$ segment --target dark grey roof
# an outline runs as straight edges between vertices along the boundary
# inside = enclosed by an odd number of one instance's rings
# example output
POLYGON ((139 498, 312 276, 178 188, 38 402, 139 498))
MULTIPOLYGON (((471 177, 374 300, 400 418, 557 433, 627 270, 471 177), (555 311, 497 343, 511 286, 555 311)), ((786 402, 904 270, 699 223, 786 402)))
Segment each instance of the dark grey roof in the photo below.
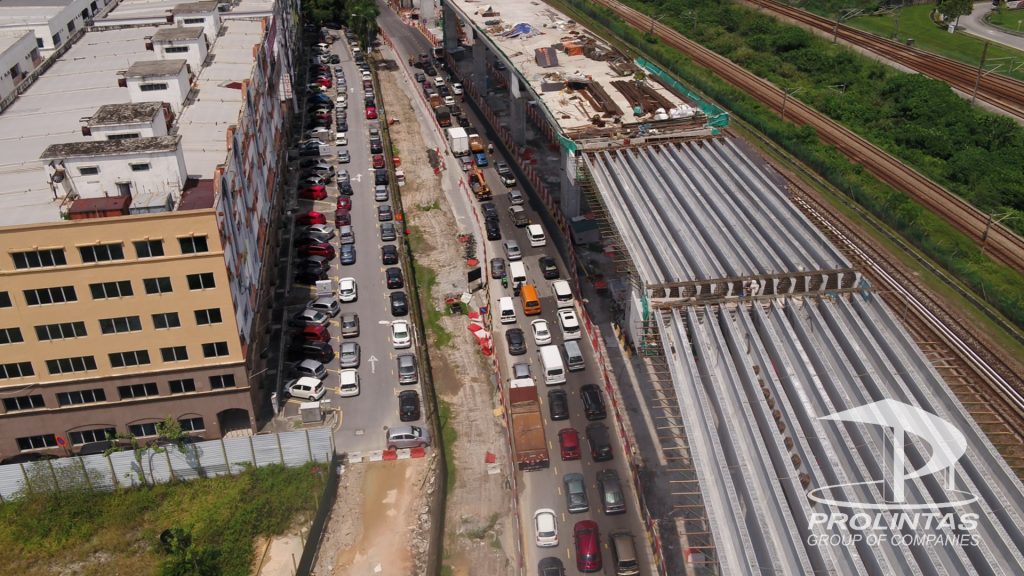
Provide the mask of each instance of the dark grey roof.
POLYGON ((151 152, 172 151, 178 148, 180 135, 168 136, 111 140, 87 141, 51 145, 46 148, 40 157, 41 160, 49 160, 85 156, 104 156, 151 152))
POLYGON ((215 0, 207 0, 203 1, 178 4, 171 10, 172 14, 202 14, 216 12, 219 1, 215 0))
POLYGON ((186 64, 186 60, 182 59, 171 59, 167 60, 156 60, 138 61, 132 64, 125 73, 126 77, 176 76, 186 64))
POLYGON ((161 42, 180 41, 196 39, 200 37, 204 34, 204 27, 187 27, 170 26, 159 28, 152 41, 161 42))
POLYGON ((151 121, 162 107, 161 102, 145 102, 143 103, 111 104, 101 106, 88 121, 89 126, 128 124, 151 121))

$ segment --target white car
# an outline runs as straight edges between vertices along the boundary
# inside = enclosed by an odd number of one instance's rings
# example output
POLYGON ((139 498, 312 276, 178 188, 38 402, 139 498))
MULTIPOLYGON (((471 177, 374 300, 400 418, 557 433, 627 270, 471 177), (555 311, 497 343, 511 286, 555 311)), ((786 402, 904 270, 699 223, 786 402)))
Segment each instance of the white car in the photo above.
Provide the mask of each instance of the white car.
POLYGON ((319 400, 325 395, 326 391, 321 380, 310 377, 303 377, 290 381, 285 388, 285 395, 292 397, 310 400, 319 400))
POLYGON ((336 105, 342 105, 346 103, 347 99, 347 95, 343 94, 341 94, 337 96, 336 101, 336 105))
POLYGON ((394 348, 398 349, 411 348, 411 334, 408 322, 404 320, 396 320, 391 323, 391 338, 394 348))
POLYGON ((339 299, 343 302, 353 302, 357 300, 358 296, 358 291, 355 279, 351 277, 344 277, 339 280, 338 291, 339 299))
POLYGON ((359 395, 360 391, 359 377, 357 369, 341 369, 339 378, 340 384, 340 397, 351 397, 359 395))
POLYGON ((333 238, 335 234, 335 230, 333 226, 326 224, 315 224, 307 227, 304 232, 306 232, 328 236, 331 238, 333 238))
POLYGON ((533 517, 536 537, 536 545, 539 547, 555 547, 559 545, 556 515, 552 509, 544 508, 536 511, 533 517))
POLYGON ((438 76, 434 78, 434 82, 435 86, 441 86, 445 85, 446 82, 444 78, 440 76, 438 76))
POLYGON ((343 149, 338 152, 337 159, 339 163, 350 163, 350 157, 349 152, 345 149, 343 149))
POLYGON ((347 146, 348 142, 347 137, 347 133, 343 132, 337 132, 335 136, 335 146, 347 146))
POLYGON ((461 83, 456 82, 451 84, 451 90, 454 95, 459 95, 463 94, 463 88, 461 83))
POLYGON ((443 100, 445 106, 451 107, 455 105, 455 100, 453 96, 449 95, 448 96, 444 96, 443 100))
POLYGON ((581 339, 581 332, 579 319, 574 309, 562 308, 557 313, 562 331, 564 340, 568 340, 581 339))
POLYGON ((320 380, 326 377, 327 373, 326 365, 316 360, 310 359, 305 359, 292 364, 291 368, 294 373, 300 376, 305 376, 320 380))
POLYGON ((325 127, 317 127, 306 131, 305 136, 306 139, 317 139, 321 135, 327 134, 331 131, 325 127))
POLYGON ((531 322, 532 331, 535 342, 538 346, 550 344, 552 340, 552 336, 547 321, 542 319, 538 319, 531 322))

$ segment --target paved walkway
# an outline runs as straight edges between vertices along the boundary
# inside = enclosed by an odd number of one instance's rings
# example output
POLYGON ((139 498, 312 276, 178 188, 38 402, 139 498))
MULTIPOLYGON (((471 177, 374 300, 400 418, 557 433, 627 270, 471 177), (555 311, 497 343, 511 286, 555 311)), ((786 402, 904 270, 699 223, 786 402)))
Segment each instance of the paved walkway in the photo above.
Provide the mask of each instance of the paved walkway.
MULTIPOLYGON (((1004 32, 997 28, 987 24, 982 20, 993 8, 990 1, 975 3, 972 13, 961 17, 958 26, 965 31, 976 36, 1013 48, 1024 51, 1024 35, 1019 36, 1004 32)), ((1016 10, 1009 12, 1020 19, 1024 19, 1024 10, 1016 10)))

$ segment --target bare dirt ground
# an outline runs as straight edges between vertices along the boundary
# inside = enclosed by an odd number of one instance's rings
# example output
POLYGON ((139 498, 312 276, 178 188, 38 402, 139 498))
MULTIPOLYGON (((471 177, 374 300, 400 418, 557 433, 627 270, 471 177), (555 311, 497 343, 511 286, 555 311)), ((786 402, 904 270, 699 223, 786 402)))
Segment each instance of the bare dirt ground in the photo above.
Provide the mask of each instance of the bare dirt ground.
MULTIPOLYGON (((511 574, 515 550, 510 491, 506 480, 512 471, 509 466, 504 429, 493 409, 501 403, 496 399, 489 359, 484 358, 475 339, 467 329, 468 318, 461 315, 441 315, 436 324, 452 335, 450 343, 442 349, 432 346, 430 354, 436 391, 440 399, 450 407, 449 425, 454 429, 458 439, 449 453, 453 455, 455 480, 447 501, 444 563, 453 575, 511 574), (488 467, 485 456, 489 452, 497 457, 496 463, 488 467)), ((409 80, 396 65, 379 74, 388 115, 400 121, 389 128, 392 141, 398 149, 408 183, 400 189, 406 218, 418 239, 414 256, 418 265, 432 270, 437 276, 429 301, 423 285, 418 286, 423 306, 444 310, 444 295, 466 291, 466 267, 462 247, 457 240, 458 229, 442 187, 446 180, 435 175, 426 149, 444 145, 432 139, 433 126, 418 123, 435 121, 413 107, 410 97, 419 98, 409 80)), ((483 293, 477 293, 473 306, 483 305, 483 293)), ((437 334, 427 334, 433 343, 437 334)))

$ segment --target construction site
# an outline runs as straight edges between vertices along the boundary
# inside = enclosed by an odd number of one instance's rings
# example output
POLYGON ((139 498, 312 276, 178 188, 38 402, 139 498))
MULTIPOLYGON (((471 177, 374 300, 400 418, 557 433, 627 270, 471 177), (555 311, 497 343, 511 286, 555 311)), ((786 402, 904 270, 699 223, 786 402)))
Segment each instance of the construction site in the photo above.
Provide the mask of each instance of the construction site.
POLYGON ((1011 378, 961 346, 908 283, 899 281, 895 264, 846 227, 846 223, 727 129, 729 116, 642 59, 631 60, 563 14, 540 3, 451 1, 444 4, 444 51, 451 70, 465 85, 467 100, 491 126, 493 141, 501 143, 566 240, 559 248, 576 267, 573 291, 610 310, 618 343, 642 374, 634 389, 609 390, 633 416, 620 424, 658 565, 663 573, 1024 574, 1021 408, 1024 404, 1011 378), (870 515, 868 524, 847 519, 870 515))

